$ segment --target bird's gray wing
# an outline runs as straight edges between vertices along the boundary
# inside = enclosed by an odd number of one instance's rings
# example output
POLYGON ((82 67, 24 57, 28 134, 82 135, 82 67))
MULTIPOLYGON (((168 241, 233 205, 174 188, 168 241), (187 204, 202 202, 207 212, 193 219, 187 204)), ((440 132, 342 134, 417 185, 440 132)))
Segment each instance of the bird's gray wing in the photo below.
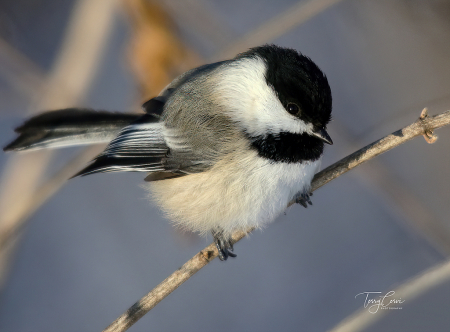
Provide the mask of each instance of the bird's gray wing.
POLYGON ((88 166, 74 176, 82 176, 97 173, 124 171, 145 172, 150 172, 145 181, 150 181, 161 180, 201 172, 209 168, 212 164, 212 160, 207 160, 200 154, 194 152, 189 143, 187 137, 180 135, 178 131, 168 130, 160 120, 158 116, 150 113, 144 115, 136 121, 122 129, 118 136, 110 142, 104 151, 91 162, 88 166))
POLYGON ((151 181, 197 173, 207 170, 214 164, 223 149, 221 142, 229 138, 228 131, 230 124, 219 112, 210 112, 215 107, 203 89, 212 72, 224 62, 202 66, 192 70, 180 76, 165 88, 161 94, 145 103, 143 107, 146 114, 123 129, 115 139, 111 141, 105 150, 87 167, 76 175, 85 175, 102 172, 129 171, 151 172, 146 180, 151 181))

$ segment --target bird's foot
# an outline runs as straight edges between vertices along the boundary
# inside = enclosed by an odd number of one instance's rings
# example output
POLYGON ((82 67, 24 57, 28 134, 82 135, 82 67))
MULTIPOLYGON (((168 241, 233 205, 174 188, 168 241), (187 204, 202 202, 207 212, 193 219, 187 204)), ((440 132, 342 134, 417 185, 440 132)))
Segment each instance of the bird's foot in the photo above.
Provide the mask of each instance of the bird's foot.
POLYGON ((307 194, 309 193, 304 192, 304 193, 297 195, 297 197, 295 197, 295 202, 301 205, 306 208, 308 207, 308 203, 310 205, 312 205, 312 203, 310 197, 310 196, 314 195, 311 193, 307 194))
POLYGON ((236 257, 237 255, 232 252, 234 250, 233 246, 233 242, 231 237, 226 237, 223 235, 223 231, 212 231, 213 238, 219 253, 218 256, 221 261, 224 261, 228 259, 228 257, 236 257))

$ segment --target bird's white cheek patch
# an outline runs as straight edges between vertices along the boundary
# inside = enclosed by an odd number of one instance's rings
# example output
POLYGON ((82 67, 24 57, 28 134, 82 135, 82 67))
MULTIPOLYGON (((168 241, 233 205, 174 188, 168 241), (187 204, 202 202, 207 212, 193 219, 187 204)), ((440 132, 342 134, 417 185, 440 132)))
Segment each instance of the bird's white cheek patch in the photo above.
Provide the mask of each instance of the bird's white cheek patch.
POLYGON ((213 79, 214 95, 215 100, 229 116, 232 119, 240 123, 242 127, 252 136, 258 136, 270 133, 288 132, 295 133, 312 132, 312 126, 289 114, 281 103, 272 87, 267 85, 265 77, 266 67, 264 60, 257 58, 243 59, 231 65, 225 72, 221 72, 216 79, 213 79))

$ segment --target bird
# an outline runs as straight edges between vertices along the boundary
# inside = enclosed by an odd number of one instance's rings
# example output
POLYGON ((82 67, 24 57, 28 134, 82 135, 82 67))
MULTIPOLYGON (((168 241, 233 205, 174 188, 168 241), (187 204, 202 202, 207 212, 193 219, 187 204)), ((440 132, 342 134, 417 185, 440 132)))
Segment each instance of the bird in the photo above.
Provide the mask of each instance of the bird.
POLYGON ((305 207, 312 204, 310 189, 314 174, 319 170, 325 144, 334 144, 326 130, 331 119, 332 105, 331 89, 326 76, 312 60, 295 49, 268 44, 248 49, 231 59, 204 65, 190 70, 176 77, 159 95, 142 104, 143 113, 136 114, 101 111, 84 108, 71 108, 49 111, 31 118, 14 130, 20 135, 3 149, 17 151, 101 143, 109 143, 104 150, 74 177, 107 172, 130 171, 147 173, 145 179, 154 201, 176 225, 183 229, 205 235, 211 233, 218 251, 219 260, 225 261, 229 257, 235 257, 232 236, 233 232, 265 227, 286 209, 288 202, 294 200, 305 207))

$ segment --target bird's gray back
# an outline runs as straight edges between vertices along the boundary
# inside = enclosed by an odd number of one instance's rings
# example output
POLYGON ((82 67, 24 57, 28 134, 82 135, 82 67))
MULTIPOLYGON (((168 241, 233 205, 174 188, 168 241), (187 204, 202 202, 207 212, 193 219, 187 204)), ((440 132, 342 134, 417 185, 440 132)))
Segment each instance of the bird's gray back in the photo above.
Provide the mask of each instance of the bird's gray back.
POLYGON ((243 136, 237 125, 223 111, 223 106, 217 102, 213 93, 213 89, 220 74, 222 66, 230 66, 231 60, 217 63, 206 65, 190 71, 177 78, 166 89, 173 89, 165 104, 161 119, 164 123, 166 144, 170 147, 174 159, 181 159, 188 158, 196 163, 198 169, 210 168, 221 156, 232 151, 243 136))

